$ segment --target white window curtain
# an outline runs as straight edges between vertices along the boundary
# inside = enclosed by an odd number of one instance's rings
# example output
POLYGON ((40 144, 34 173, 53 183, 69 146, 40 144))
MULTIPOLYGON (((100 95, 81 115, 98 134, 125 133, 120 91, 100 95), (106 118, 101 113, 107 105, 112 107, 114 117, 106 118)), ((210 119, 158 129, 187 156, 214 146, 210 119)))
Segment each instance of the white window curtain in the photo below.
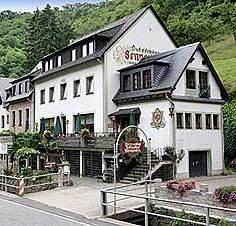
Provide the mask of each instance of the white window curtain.
POLYGON ((93 93, 94 91, 94 77, 92 77, 91 85, 90 89, 90 93, 93 93))
POLYGON ((72 52, 72 61, 75 61, 76 59, 76 49, 73 49, 72 52))
POLYGON ((57 58, 58 62, 58 67, 60 67, 62 63, 62 59, 61 56, 58 56, 58 60, 57 58))
POLYGON ((50 70, 53 69, 53 59, 50 59, 50 70))
POLYGON ((45 71, 48 71, 48 61, 46 61, 45 64, 45 71))
POLYGON ((86 57, 87 55, 87 44, 85 44, 84 46, 83 44, 82 51, 82 57, 86 57))
POLYGON ((91 42, 89 44, 89 55, 93 54, 94 50, 94 44, 95 43, 91 42))

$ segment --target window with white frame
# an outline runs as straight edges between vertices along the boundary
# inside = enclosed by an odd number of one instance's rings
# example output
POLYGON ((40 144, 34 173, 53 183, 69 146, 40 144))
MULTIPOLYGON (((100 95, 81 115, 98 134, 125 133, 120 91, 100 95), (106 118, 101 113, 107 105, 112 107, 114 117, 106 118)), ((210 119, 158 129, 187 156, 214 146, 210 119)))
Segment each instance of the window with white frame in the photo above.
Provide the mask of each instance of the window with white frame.
POLYGON ((84 44, 82 47, 82 57, 86 57, 88 55, 87 50, 87 44, 84 44))
POLYGON ((76 60, 76 49, 73 49, 71 52, 71 60, 74 61, 76 60))
POLYGON ((219 115, 215 114, 213 114, 213 128, 215 129, 219 129, 219 115))
POLYGON ((195 114, 195 123, 196 129, 202 129, 202 114, 195 114))
POLYGON ((62 58, 63 57, 59 56, 57 58, 57 65, 59 68, 62 64, 62 58))
POLYGON ((93 94, 94 92, 94 77, 92 76, 90 76, 86 78, 86 94, 88 95, 89 94, 93 94))
POLYGON ((192 127, 192 114, 190 113, 185 113, 185 129, 191 129, 192 127))
POLYGON ((179 129, 183 129, 183 113, 176 113, 177 123, 177 128, 179 129))
POLYGON ((206 113, 205 118, 206 129, 212 129, 212 118, 211 114, 207 114, 206 113))
POLYGON ((50 59, 50 63, 49 68, 50 70, 53 69, 53 59, 50 59))
POLYGON ((193 70, 186 70, 186 88, 189 89, 196 89, 196 72, 193 70))
POLYGON ((94 44, 95 43, 91 42, 89 44, 89 55, 90 55, 94 53, 94 44))
POLYGON ((76 80, 75 82, 74 80, 74 97, 77 97, 81 95, 81 87, 80 80, 76 80))
POLYGON ((54 102, 54 87, 50 87, 49 90, 49 100, 50 104, 52 102, 54 102))
POLYGON ((63 100, 67 98, 66 95, 66 89, 67 85, 68 84, 64 83, 60 85, 60 100, 63 100))

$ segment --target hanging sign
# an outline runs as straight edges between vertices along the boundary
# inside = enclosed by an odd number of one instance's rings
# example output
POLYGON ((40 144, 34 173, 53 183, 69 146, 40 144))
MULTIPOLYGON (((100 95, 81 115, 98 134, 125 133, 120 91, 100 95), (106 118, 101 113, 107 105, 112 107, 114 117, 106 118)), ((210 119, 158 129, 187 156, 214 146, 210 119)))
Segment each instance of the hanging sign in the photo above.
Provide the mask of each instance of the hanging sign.
POLYGON ((136 63, 144 57, 147 56, 151 55, 155 55, 159 53, 158 51, 144 47, 138 47, 134 45, 119 45, 115 47, 113 51, 113 58, 118 62, 122 64, 132 64, 136 63))
POLYGON ((122 144, 121 145, 121 150, 125 153, 136 153, 143 152, 144 150, 144 142, 132 141, 130 142, 125 142, 122 144))

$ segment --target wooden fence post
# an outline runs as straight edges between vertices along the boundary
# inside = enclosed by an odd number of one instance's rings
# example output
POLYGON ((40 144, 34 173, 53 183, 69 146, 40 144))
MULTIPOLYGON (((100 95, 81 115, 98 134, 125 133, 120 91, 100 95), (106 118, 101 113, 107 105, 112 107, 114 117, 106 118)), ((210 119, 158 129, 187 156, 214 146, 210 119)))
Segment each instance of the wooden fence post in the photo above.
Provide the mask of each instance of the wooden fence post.
POLYGON ((19 180, 19 189, 18 194, 19 196, 23 196, 24 194, 24 186, 25 188, 24 178, 22 175, 19 180))

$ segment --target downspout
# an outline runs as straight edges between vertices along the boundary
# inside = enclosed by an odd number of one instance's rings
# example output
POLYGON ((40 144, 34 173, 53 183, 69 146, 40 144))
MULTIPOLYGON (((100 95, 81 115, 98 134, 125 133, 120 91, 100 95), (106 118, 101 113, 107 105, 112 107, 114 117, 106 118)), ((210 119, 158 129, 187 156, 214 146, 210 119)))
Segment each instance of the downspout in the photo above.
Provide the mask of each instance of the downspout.
POLYGON ((222 169, 224 173, 225 170, 225 164, 224 151, 225 153, 224 146, 224 122, 223 111, 223 107, 221 104, 221 112, 220 116, 221 122, 221 135, 222 143, 221 141, 222 145, 222 162, 223 166, 222 169))
POLYGON ((165 97, 169 102, 170 103, 169 114, 171 118, 171 135, 172 133, 171 140, 171 146, 175 148, 176 148, 176 137, 175 122, 175 105, 173 101, 172 101, 168 95, 170 93, 166 93, 165 96, 165 97))

